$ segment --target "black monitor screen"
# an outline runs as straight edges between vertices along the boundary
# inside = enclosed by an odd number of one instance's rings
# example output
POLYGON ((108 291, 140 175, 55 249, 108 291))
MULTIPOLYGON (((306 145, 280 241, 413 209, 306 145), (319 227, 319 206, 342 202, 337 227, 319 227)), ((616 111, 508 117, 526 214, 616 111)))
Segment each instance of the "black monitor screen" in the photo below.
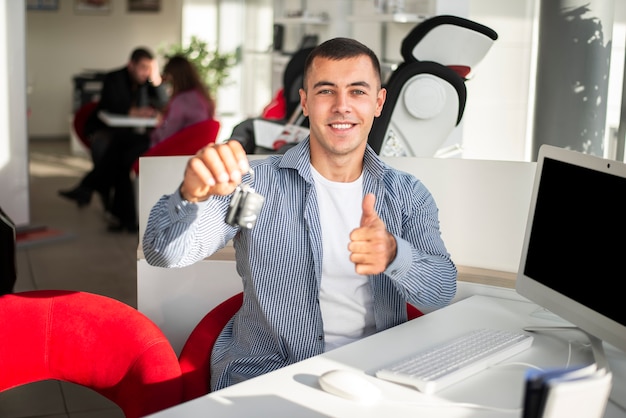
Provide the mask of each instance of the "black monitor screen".
POLYGON ((624 261, 626 257, 626 178, 545 157, 543 164, 523 273, 538 282, 619 323, 626 325, 626 309, 613 301, 611 294, 622 288, 625 275, 624 261))

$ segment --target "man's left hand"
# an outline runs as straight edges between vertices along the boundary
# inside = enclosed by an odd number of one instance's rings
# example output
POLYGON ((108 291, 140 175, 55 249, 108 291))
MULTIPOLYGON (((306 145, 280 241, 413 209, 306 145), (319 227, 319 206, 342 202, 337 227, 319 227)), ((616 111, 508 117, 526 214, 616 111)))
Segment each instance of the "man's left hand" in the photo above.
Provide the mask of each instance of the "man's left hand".
POLYGON ((360 226, 352 231, 350 235, 350 242, 348 248, 351 253, 350 259, 355 265, 355 269, 358 274, 367 275, 377 274, 383 272, 396 256, 397 247, 394 236, 387 231, 385 223, 380 219, 374 208, 376 197, 370 193, 364 197, 362 205, 362 214, 360 226))

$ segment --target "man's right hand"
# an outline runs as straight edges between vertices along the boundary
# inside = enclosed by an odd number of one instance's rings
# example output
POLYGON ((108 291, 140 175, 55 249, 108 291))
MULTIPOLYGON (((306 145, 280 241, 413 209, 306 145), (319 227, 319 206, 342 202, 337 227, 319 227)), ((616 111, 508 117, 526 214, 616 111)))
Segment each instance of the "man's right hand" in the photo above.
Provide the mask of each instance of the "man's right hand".
POLYGON ((213 143, 205 147, 189 160, 186 167, 183 182, 180 188, 181 197, 190 202, 204 201, 213 195, 227 195, 233 192, 237 186, 241 183, 242 175, 249 171, 249 163, 243 146, 237 141, 232 140, 225 143, 217 144, 213 143))

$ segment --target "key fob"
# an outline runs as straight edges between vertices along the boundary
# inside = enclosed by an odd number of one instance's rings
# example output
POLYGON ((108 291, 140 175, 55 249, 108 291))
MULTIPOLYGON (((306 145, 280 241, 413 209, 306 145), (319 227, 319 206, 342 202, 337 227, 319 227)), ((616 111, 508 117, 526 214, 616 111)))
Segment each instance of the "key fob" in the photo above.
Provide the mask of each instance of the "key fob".
POLYGON ((247 184, 242 184, 236 188, 231 199, 229 207, 227 212, 225 221, 230 225, 237 226, 248 229, 253 229, 264 202, 264 197, 256 192, 247 184))

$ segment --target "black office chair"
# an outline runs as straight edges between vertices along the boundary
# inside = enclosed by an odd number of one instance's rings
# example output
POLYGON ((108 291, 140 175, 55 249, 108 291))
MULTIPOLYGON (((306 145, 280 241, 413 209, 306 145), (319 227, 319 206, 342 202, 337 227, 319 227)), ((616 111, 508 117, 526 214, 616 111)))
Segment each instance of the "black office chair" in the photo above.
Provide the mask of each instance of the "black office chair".
MULTIPOLYGON (((304 68, 306 59, 314 47, 306 47, 296 51, 285 68, 283 76, 283 86, 286 105, 285 123, 291 119, 296 119, 298 115, 294 115, 294 112, 299 111, 300 99, 299 90, 303 85, 304 68)), ((301 126, 308 126, 308 119, 307 121, 303 121, 301 126)))
POLYGON ((467 98, 465 82, 471 77, 473 69, 484 57, 497 37, 497 33, 490 28, 469 20, 455 16, 441 15, 426 20, 417 25, 404 39, 401 46, 401 53, 404 60, 391 75, 385 86, 387 90, 387 99, 380 116, 375 119, 368 140, 371 147, 382 156, 413 156, 430 157, 434 156, 456 126, 461 122, 467 98))
MULTIPOLYGON (((283 75, 283 82, 282 93, 284 105, 284 113, 281 118, 267 118, 268 121, 281 125, 285 125, 298 119, 298 125, 304 127, 308 128, 308 118, 298 117, 301 115, 299 90, 302 86, 305 62, 307 57, 314 47, 312 46, 306 46, 296 51, 292 56, 285 68, 283 75)), ((241 122, 234 127, 230 138, 240 141, 248 153, 264 153, 276 151, 271 149, 264 150, 259 148, 255 139, 254 122, 255 118, 250 118, 241 122)), ((263 114, 260 119, 266 119, 263 114)))

